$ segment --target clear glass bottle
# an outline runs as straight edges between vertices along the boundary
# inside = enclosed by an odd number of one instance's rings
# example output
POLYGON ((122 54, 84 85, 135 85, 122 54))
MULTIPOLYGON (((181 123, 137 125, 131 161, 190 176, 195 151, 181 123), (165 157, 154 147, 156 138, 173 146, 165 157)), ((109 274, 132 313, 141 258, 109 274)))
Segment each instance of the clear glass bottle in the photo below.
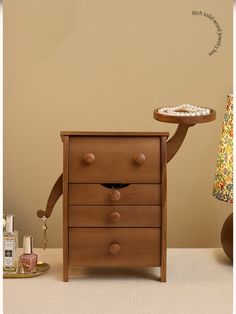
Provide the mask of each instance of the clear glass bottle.
POLYGON ((36 272, 36 267, 38 256, 34 253, 33 252, 33 237, 30 235, 25 235, 23 239, 23 253, 19 258, 19 272, 22 273, 29 273, 36 272))
POLYGON ((6 230, 6 214, 3 214, 2 225, 3 223, 3 232, 7 231, 6 230))
POLYGON ((18 233, 14 231, 14 215, 6 215, 5 222, 5 229, 3 233, 3 270, 6 272, 17 272, 17 257, 16 252, 18 245, 18 233))

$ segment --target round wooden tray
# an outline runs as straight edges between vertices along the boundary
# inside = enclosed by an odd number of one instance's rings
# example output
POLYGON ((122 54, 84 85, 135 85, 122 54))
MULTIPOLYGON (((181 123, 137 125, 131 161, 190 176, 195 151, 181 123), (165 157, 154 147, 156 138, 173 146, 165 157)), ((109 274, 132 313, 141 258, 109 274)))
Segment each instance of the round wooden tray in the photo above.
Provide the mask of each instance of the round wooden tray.
POLYGON ((210 114, 206 115, 196 116, 174 116, 170 115, 162 114, 157 111, 162 108, 164 107, 161 107, 154 110, 154 119, 155 119, 159 121, 170 123, 185 124, 192 125, 200 123, 204 123, 214 121, 216 118, 216 111, 210 108, 206 108, 209 109, 210 109, 210 114))
POLYGON ((7 272, 3 273, 3 278, 30 278, 42 275, 47 271, 50 269, 50 265, 46 263, 42 262, 39 261, 36 266, 36 272, 34 273, 15 273, 7 272))

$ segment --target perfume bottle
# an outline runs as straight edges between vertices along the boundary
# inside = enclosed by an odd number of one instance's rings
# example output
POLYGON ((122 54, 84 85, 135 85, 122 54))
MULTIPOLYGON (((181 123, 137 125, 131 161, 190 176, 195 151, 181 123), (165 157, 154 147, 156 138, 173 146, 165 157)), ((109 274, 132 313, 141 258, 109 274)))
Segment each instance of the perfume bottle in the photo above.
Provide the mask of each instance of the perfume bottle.
POLYGON ((16 252, 18 245, 18 235, 19 234, 14 231, 14 215, 6 215, 5 220, 5 229, 3 233, 3 270, 6 272, 16 272, 17 270, 17 259, 16 252))
POLYGON ((3 226, 3 232, 7 231, 6 230, 6 214, 3 214, 2 224, 3 226))
POLYGON ((36 272, 36 268, 37 260, 38 256, 34 253, 33 252, 33 237, 30 235, 25 235, 23 239, 23 253, 20 257, 19 260, 19 269, 20 273, 29 273, 36 272))

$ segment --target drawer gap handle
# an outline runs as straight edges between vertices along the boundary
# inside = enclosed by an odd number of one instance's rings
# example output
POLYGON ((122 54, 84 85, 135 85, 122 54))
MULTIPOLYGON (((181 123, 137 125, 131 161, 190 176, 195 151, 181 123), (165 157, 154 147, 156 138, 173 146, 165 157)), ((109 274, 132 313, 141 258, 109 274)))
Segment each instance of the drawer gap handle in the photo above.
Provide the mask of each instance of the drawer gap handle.
POLYGON ((100 184, 104 187, 110 189, 121 189, 126 187, 130 185, 130 184, 114 183, 106 183, 104 184, 100 184))

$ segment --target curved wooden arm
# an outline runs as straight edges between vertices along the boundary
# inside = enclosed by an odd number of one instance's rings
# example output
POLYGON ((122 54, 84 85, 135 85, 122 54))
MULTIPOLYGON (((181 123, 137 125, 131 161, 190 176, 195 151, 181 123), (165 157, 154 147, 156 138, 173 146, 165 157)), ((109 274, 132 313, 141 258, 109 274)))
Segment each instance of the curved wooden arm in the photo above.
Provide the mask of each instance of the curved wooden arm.
POLYGON ((175 155, 181 146, 187 133, 189 127, 196 125, 194 124, 210 122, 215 120, 216 118, 216 111, 212 109, 204 107, 205 109, 209 109, 211 111, 207 114, 203 114, 198 116, 183 116, 164 114, 159 112, 159 110, 165 108, 163 107, 155 109, 153 115, 156 120, 169 123, 178 123, 178 127, 174 135, 167 143, 167 162, 169 162, 175 155))
POLYGON ((37 212, 37 216, 41 219, 44 215, 46 218, 50 217, 50 216, 55 205, 58 199, 59 199, 63 192, 63 174, 61 174, 55 183, 50 193, 47 203, 46 210, 38 210, 37 212))
POLYGON ((175 133, 171 139, 167 142, 167 162, 169 162, 175 155, 181 146, 184 140, 187 133, 189 127, 196 125, 194 124, 179 124, 177 129, 175 133))

